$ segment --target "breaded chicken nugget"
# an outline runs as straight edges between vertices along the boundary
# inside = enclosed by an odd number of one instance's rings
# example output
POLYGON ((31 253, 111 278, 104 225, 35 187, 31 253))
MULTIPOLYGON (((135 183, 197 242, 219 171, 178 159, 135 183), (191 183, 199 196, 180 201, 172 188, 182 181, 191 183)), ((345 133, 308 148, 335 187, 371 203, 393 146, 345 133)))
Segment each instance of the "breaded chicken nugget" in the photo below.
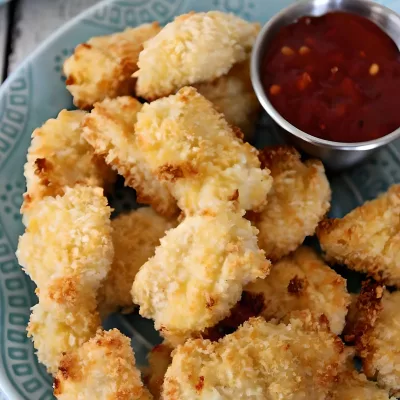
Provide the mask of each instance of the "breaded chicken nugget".
POLYGON ((139 371, 135 365, 135 359, 133 351, 130 345, 130 339, 122 334, 116 329, 108 331, 100 331, 90 340, 78 349, 65 355, 62 359, 58 373, 54 381, 54 393, 58 400, 86 400, 90 399, 103 400, 148 400, 152 398, 149 392, 143 386, 139 371))
POLYGON ((195 85, 199 93, 212 102, 217 110, 223 113, 228 123, 241 129, 247 140, 251 138, 260 108, 260 104, 254 91, 250 78, 250 64, 248 59, 245 62, 237 64, 225 75, 211 82, 195 85))
POLYGON ((234 399, 284 400, 327 399, 333 384, 344 367, 346 355, 343 343, 337 336, 315 323, 304 322, 303 318, 312 318, 307 312, 302 318, 293 318, 289 325, 268 323, 262 318, 252 318, 234 333, 223 338, 219 342, 197 339, 190 339, 172 353, 173 360, 165 376, 162 399, 167 400, 178 400, 215 399, 225 400, 234 399))
MULTIPOLYGON (((338 384, 334 386, 331 397, 328 399, 337 400, 390 400, 389 394, 386 390, 379 388, 375 382, 368 381, 365 375, 358 372, 354 367, 349 365, 348 369, 341 375, 338 384)), ((391 399, 395 400, 395 398, 391 399)))
POLYGON ((81 276, 81 282, 94 290, 98 289, 102 280, 107 276, 114 254, 111 236, 110 208, 101 188, 95 188, 80 186, 73 188, 66 188, 64 196, 46 197, 39 202, 24 219, 26 230, 19 240, 17 255, 19 262, 25 271, 40 289, 46 287, 53 279, 76 275, 81 276))
POLYGON ((307 247, 300 247, 297 251, 274 264, 268 277, 264 279, 259 279, 245 287, 244 290, 253 294, 262 294, 264 299, 264 305, 261 315, 268 320, 275 318, 282 320, 292 311, 297 310, 309 309, 316 315, 323 315, 328 319, 331 330, 337 334, 341 333, 345 325, 345 319, 350 301, 350 296, 346 288, 346 280, 325 264, 315 251, 307 247))
POLYGON ((267 258, 274 262, 293 251, 302 243, 307 236, 312 236, 318 224, 328 211, 330 207, 331 192, 329 183, 326 177, 323 165, 319 160, 309 160, 302 164, 300 154, 291 146, 278 146, 276 147, 268 147, 260 152, 260 158, 263 167, 269 169, 273 178, 272 188, 267 197, 267 207, 259 214, 253 214, 248 216, 259 230, 259 245, 266 253, 267 258))
POLYGON ((130 186, 136 190, 138 202, 149 204, 161 215, 172 216, 178 212, 176 202, 166 185, 158 181, 152 173, 143 158, 141 152, 136 145, 134 125, 137 119, 137 115, 142 107, 141 103, 135 99, 127 96, 114 99, 107 99, 100 103, 96 103, 91 113, 87 115, 83 123, 83 136, 94 148, 96 154, 103 156, 108 164, 118 171, 125 179, 125 184, 130 186))
POLYGON ((400 286, 400 185, 393 185, 388 191, 372 201, 367 202, 362 206, 357 208, 341 219, 328 219, 321 222, 317 230, 317 234, 322 248, 325 252, 329 261, 346 264, 349 268, 357 271, 364 272, 378 280, 390 285, 400 286))
POLYGON ((77 276, 65 278, 58 278, 52 283, 50 288, 37 290, 40 302, 33 307, 28 328, 28 337, 32 337, 39 361, 46 366, 49 373, 56 375, 63 353, 79 347, 96 334, 101 322, 97 309, 97 304, 94 292, 90 292, 85 286, 81 284, 77 276))
POLYGON ((112 236, 115 255, 110 271, 99 292, 98 298, 100 311, 103 316, 115 311, 119 308, 128 307, 132 306, 131 288, 135 277, 140 268, 148 259, 154 255, 155 249, 160 243, 160 239, 164 236, 166 231, 176 226, 176 220, 168 220, 155 213, 151 208, 146 207, 135 210, 127 214, 121 214, 110 222, 113 229, 112 236))
POLYGON ((76 348, 94 335, 100 323, 100 319, 97 311, 96 294, 102 280, 107 276, 113 257, 110 217, 111 210, 108 206, 102 189, 76 186, 75 188, 67 188, 63 197, 46 197, 36 204, 29 213, 29 218, 25 216, 26 224, 26 231, 20 239, 17 254, 20 263, 38 286, 39 303, 34 307, 27 335, 33 337, 34 345, 38 352, 38 358, 47 368, 49 372, 55 373, 63 352, 76 348))
POLYGON ((179 207, 188 215, 200 212, 216 212, 221 206, 225 207, 228 202, 233 202, 243 209, 261 211, 266 203, 266 196, 272 185, 272 180, 267 169, 261 170, 257 150, 237 137, 237 131, 231 128, 222 115, 216 111, 211 103, 191 87, 185 87, 176 94, 144 105, 137 117, 136 129, 137 143, 149 165, 161 181, 168 182, 172 193, 178 201, 179 207))
POLYGON ((206 13, 191 13, 179 16, 172 22, 166 25, 156 36, 145 43, 143 51, 139 55, 138 65, 139 70, 133 75, 138 78, 135 92, 140 96, 150 100, 172 94, 184 86, 207 81, 211 81, 227 73, 233 65, 248 58, 259 30, 259 25, 250 23, 235 16, 217 11, 211 11, 206 13))
POLYGON ((143 43, 157 34, 161 29, 156 21, 151 24, 144 24, 134 28, 128 28, 123 32, 92 38, 86 42, 77 46, 73 55, 64 62, 64 73, 67 78, 67 88, 73 96, 75 105, 82 109, 90 109, 94 103, 109 98, 131 94, 135 93, 135 79, 131 76, 137 69, 137 63, 139 55, 143 48, 143 43))
POLYGON ((400 292, 396 292, 390 293, 377 283, 365 283, 357 303, 357 319, 353 321, 352 332, 346 336, 347 341, 350 339, 355 341, 357 353, 362 358, 363 364, 363 370, 368 377, 375 378, 380 386, 389 390, 392 395, 396 396, 400 396, 400 292))
POLYGON ((86 113, 79 111, 68 111, 64 110, 59 113, 57 119, 49 119, 42 127, 35 130, 32 135, 32 141, 28 151, 27 162, 24 168, 24 173, 27 183, 27 191, 24 196, 23 212, 27 211, 33 203, 47 196, 63 195, 65 186, 73 187, 77 184, 92 186, 108 187, 115 179, 115 175, 102 159, 95 155, 91 146, 82 138, 80 125, 86 113))
POLYGON ((147 375, 144 380, 146 385, 153 396, 155 400, 160 400, 161 398, 162 386, 164 381, 164 377, 166 372, 172 361, 172 357, 171 354, 173 349, 169 346, 164 343, 154 347, 148 355, 149 368, 148 369, 147 375))
POLYGON ((178 342, 196 332, 200 332, 218 322, 228 315, 231 307, 235 305, 240 298, 243 286, 259 277, 264 277, 268 274, 270 265, 257 245, 256 229, 249 222, 236 213, 227 211, 217 216, 197 216, 187 217, 177 228, 169 230, 152 258, 137 273, 132 289, 133 302, 140 305, 140 314, 145 317, 155 319, 155 327, 171 342, 175 340, 178 342))

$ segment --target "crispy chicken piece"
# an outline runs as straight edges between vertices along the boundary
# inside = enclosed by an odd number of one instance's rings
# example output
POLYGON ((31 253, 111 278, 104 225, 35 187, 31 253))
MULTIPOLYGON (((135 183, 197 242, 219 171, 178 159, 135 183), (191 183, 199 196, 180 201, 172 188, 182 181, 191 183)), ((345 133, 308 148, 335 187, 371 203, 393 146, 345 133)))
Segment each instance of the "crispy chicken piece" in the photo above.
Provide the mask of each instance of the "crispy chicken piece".
POLYGON ((344 368, 347 355, 343 344, 338 337, 312 319, 309 313, 305 312, 291 319, 290 325, 268 323, 262 318, 252 318, 234 333, 223 338, 218 343, 200 339, 190 339, 174 351, 172 363, 166 372, 163 388, 163 400, 229 399, 280 400, 327 399, 333 385, 344 368))
POLYGON ((351 329, 346 329, 346 340, 355 342, 357 353, 362 358, 363 364, 363 369, 368 378, 376 378, 379 386, 388 389, 393 396, 400 396, 400 292, 395 292, 391 293, 378 283, 365 282, 357 303, 357 310, 356 319, 352 321, 351 329))
POLYGON ((273 184, 268 169, 261 169, 257 150, 237 137, 238 132, 231 128, 221 114, 216 111, 212 104, 191 87, 185 87, 175 95, 144 105, 137 118, 136 129, 137 143, 150 167, 162 182, 168 182, 172 193, 178 201, 179 207, 188 215, 201 212, 215 213, 230 202, 237 205, 241 209, 260 211, 265 207, 267 194, 273 184))
POLYGON ((19 262, 25 271, 39 288, 45 288, 53 279, 77 275, 81 277, 83 284, 87 285, 94 290, 98 289, 102 280, 106 277, 114 254, 111 236, 110 214, 111 210, 101 188, 96 188, 77 186, 73 188, 67 188, 63 196, 47 197, 41 200, 25 218, 26 231, 19 239, 17 254, 19 262))
POLYGON ((172 357, 171 354, 173 349, 169 346, 164 343, 154 347, 149 353, 148 358, 149 366, 147 376, 145 377, 145 381, 146 385, 153 396, 155 400, 160 400, 161 398, 162 386, 164 381, 164 377, 166 372, 172 361, 172 357))
POLYGON ((249 23, 232 14, 228 14, 217 11, 211 11, 206 13, 191 13, 179 16, 172 22, 166 25, 156 36, 145 43, 143 51, 139 55, 138 66, 139 70, 133 75, 138 78, 136 89, 138 95, 147 99, 151 100, 172 94, 184 86, 213 80, 227 73, 233 65, 248 58, 260 28, 258 24, 249 23))
POLYGON ((19 241, 17 255, 20 263, 38 287, 39 304, 34 307, 27 333, 33 337, 35 347, 38 351, 38 358, 52 374, 56 372, 62 353, 77 347, 94 335, 100 323, 96 300, 97 291, 109 271, 114 254, 111 233, 110 215, 111 210, 101 188, 75 186, 75 188, 67 188, 63 197, 46 197, 36 204, 29 213, 29 217, 25 216, 26 231, 19 241))
POLYGON ((116 329, 108 331, 100 331, 92 339, 76 350, 65 355, 62 359, 58 373, 54 381, 54 393, 58 400, 84 400, 88 399, 105 400, 151 400, 151 395, 143 385, 139 371, 135 365, 135 359, 133 351, 130 345, 130 339, 122 334, 116 329))
POLYGON ((346 264, 349 268, 357 271, 364 272, 378 280, 390 285, 400 286, 400 185, 393 185, 388 191, 372 201, 368 201, 362 206, 357 208, 341 219, 328 219, 321 222, 317 230, 317 235, 329 261, 346 264))
POLYGON ((199 93, 212 102, 217 110, 223 113, 228 123, 241 129, 247 140, 251 138, 260 108, 260 104, 254 91, 250 78, 250 64, 248 59, 245 62, 237 64, 225 75, 213 81, 195 85, 199 93))
POLYGON ((83 123, 83 136, 94 148, 96 154, 103 156, 108 164, 118 171, 125 179, 125 184, 130 186, 136 190, 138 202, 149 204, 159 213, 166 216, 174 216, 178 211, 176 202, 166 185, 158 181, 149 168, 136 144, 134 125, 137 119, 137 115, 143 105, 134 98, 126 96, 113 99, 107 99, 100 103, 96 103, 91 113, 87 115, 83 123))
POLYGON ((135 79, 131 76, 138 69, 137 64, 139 54, 143 48, 143 43, 157 34, 161 29, 157 21, 151 24, 144 24, 134 28, 129 28, 122 32, 104 36, 94 37, 84 43, 77 46, 73 55, 64 62, 64 73, 67 78, 67 88, 73 96, 75 105, 82 109, 90 109, 97 101, 135 93, 135 79))
POLYGON ((165 237, 161 239, 161 245, 156 248, 155 256, 142 266, 135 279, 132 289, 133 302, 140 305, 140 314, 145 317, 154 319, 156 329, 174 345, 193 334, 214 325, 228 315, 230 310, 241 297, 243 286, 259 277, 264 277, 268 274, 270 265, 257 245, 256 229, 239 214, 226 211, 217 216, 196 216, 188 217, 176 228, 168 231, 165 237))
POLYGON ((376 383, 368 380, 364 374, 358 372, 353 365, 349 365, 348 369, 341 375, 338 384, 333 388, 330 399, 335 400, 395 400, 395 398, 390 398, 387 391, 378 387, 376 383))
POLYGON ((300 154, 291 146, 278 146, 276 147, 268 147, 260 152, 260 158, 263 167, 269 169, 273 178, 272 188, 267 197, 267 207, 259 214, 249 214, 249 219, 251 219, 259 230, 259 245, 266 253, 267 258, 274 262, 293 251, 302 243, 307 236, 312 236, 318 224, 328 211, 330 207, 331 192, 329 183, 326 177, 323 165, 319 160, 309 160, 302 164, 300 154))
POLYGON ((325 264, 315 251, 307 247, 300 247, 296 252, 282 259, 272 266, 270 274, 266 279, 259 279, 245 287, 244 290, 253 294, 261 294, 264 299, 264 306, 261 313, 267 320, 275 318, 283 321, 290 311, 308 309, 318 316, 323 316, 327 318, 331 329, 334 333, 339 334, 343 331, 348 307, 350 303, 350 296, 346 288, 346 280, 325 264))
POLYGON ((68 111, 64 110, 59 113, 57 119, 49 119, 42 127, 35 130, 32 135, 32 142, 28 151, 27 162, 24 168, 24 173, 27 183, 27 191, 24 196, 24 203, 21 212, 27 212, 32 205, 46 196, 55 196, 64 194, 64 188, 68 186, 72 187, 78 184, 89 186, 109 187, 115 181, 115 175, 102 159, 95 155, 91 146, 82 138, 80 125, 85 115, 83 111, 68 111))
POLYGON ((135 210, 127 214, 121 214, 110 222, 113 229, 112 235, 115 254, 114 258, 110 271, 99 292, 98 298, 100 311, 103 316, 115 311, 119 308, 127 308, 132 306, 131 288, 135 277, 140 268, 148 259, 154 255, 155 249, 160 243, 160 239, 164 236, 166 231, 176 226, 176 220, 168 220, 157 214, 150 208, 146 207, 135 210))

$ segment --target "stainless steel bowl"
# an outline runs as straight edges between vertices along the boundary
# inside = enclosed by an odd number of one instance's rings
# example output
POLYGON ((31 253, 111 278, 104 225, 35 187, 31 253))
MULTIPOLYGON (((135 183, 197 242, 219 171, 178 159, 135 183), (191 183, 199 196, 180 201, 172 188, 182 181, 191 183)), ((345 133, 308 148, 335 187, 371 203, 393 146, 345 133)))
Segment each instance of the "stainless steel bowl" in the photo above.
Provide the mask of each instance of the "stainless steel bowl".
POLYGON ((289 141, 305 152, 322 160, 327 168, 337 170, 349 167, 359 162, 381 147, 400 137, 400 128, 385 136, 376 140, 353 143, 335 142, 315 137, 297 128, 283 118, 271 104, 262 85, 260 70, 264 55, 269 43, 282 27, 294 22, 299 18, 305 16, 320 16, 331 11, 343 11, 363 16, 374 22, 393 39, 400 50, 400 16, 388 8, 368 0, 304 0, 299 1, 283 10, 273 17, 262 29, 257 39, 253 50, 251 62, 251 77, 254 89, 263 107, 281 129, 282 135, 289 141))

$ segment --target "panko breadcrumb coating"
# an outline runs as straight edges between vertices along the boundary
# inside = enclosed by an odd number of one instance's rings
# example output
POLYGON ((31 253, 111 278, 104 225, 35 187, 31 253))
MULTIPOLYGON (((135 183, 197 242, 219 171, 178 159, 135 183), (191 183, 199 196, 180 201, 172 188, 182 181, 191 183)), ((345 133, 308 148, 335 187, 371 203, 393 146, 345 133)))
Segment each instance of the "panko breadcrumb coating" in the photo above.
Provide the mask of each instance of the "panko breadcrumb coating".
POLYGON ((110 271, 99 292, 98 298, 100 311, 103 316, 115 311, 119 308, 128 308, 132 306, 131 288, 135 277, 140 268, 148 259, 154 255, 155 249, 160 243, 160 239, 164 236, 166 231, 176 226, 176 220, 168 220, 157 214, 150 208, 147 207, 132 211, 127 214, 121 214, 111 221, 111 225, 113 229, 112 235, 115 255, 110 271))
POLYGON ((328 211, 330 207, 331 191, 322 163, 318 160, 309 160, 301 163, 300 154, 291 146, 278 146, 276 147, 268 147, 260 152, 260 158, 263 167, 269 169, 273 178, 272 188, 267 197, 267 207, 259 214, 248 215, 259 230, 259 245, 266 253, 267 258, 274 262, 293 251, 303 242, 306 237, 314 234, 318 224, 328 211))
POLYGON ((28 337, 32 338, 40 362, 45 365, 49 373, 56 374, 63 353, 79 347, 96 334, 101 322, 97 309, 95 294, 82 285, 77 277, 69 277, 67 278, 59 278, 54 288, 37 290, 40 302, 33 307, 28 326, 28 337))
POLYGON ((113 257, 110 217, 111 210, 101 188, 75 186, 75 188, 67 188, 63 197, 46 197, 36 204, 26 218, 26 231, 19 241, 17 254, 20 264, 38 286, 37 292, 40 303, 34 306, 27 334, 32 337, 39 361, 47 367, 48 371, 54 374, 57 370, 62 354, 81 345, 94 335, 100 323, 100 319, 97 310, 96 293, 103 279, 107 276, 113 257))
POLYGON ((228 123, 241 129, 247 140, 251 138, 260 108, 260 104, 254 91, 250 78, 250 64, 248 59, 244 62, 236 65, 225 75, 211 82, 202 83, 195 86, 200 94, 201 94, 214 104, 217 110, 223 113, 228 123))
POLYGON ((271 187, 272 180, 267 169, 261 169, 257 150, 237 136, 238 132, 231 128, 222 115, 216 111, 211 103, 191 87, 184 87, 177 94, 144 105, 137 117, 136 129, 137 143, 149 165, 161 181, 168 182, 172 193, 178 201, 179 207, 188 215, 200 212, 213 212, 231 202, 238 205, 240 209, 260 211, 265 207, 267 194, 271 187))
POLYGON ((94 290, 98 289, 102 280, 107 276, 114 254, 112 245, 110 216, 111 210, 101 188, 95 188, 80 186, 73 188, 66 188, 64 196, 45 197, 33 208, 28 217, 24 217, 26 230, 19 240, 17 255, 20 264, 39 288, 45 288, 51 280, 77 275, 82 279, 82 283, 94 290))
POLYGON ((163 388, 163 400, 191 400, 202 399, 237 400, 241 399, 266 400, 304 400, 308 399, 323 400, 327 399, 331 389, 343 369, 347 355, 343 344, 339 338, 328 330, 312 321, 308 312, 290 320, 289 325, 268 323, 262 318, 252 318, 234 333, 223 338, 218 343, 200 339, 190 339, 172 353, 173 357, 172 363, 166 372, 163 388))
POLYGON ((178 342, 196 332, 200 332, 221 320, 229 314, 230 308, 234 306, 241 297, 243 286, 259 277, 263 278, 268 274, 270 265, 257 245, 257 230, 239 214, 227 211, 217 216, 188 216, 177 228, 169 230, 156 249, 155 256, 142 266, 135 279, 132 289, 133 302, 140 305, 140 314, 145 317, 155 319, 155 328, 171 342, 175 340, 178 342))
POLYGON ((148 357, 149 366, 147 374, 145 378, 145 383, 149 390, 153 396, 154 400, 160 400, 161 398, 162 386, 164 381, 164 377, 166 372, 172 361, 171 353, 173 349, 165 343, 156 346, 149 352, 148 357))
POLYGON ((345 372, 346 373, 341 374, 339 382, 335 386, 329 399, 336 400, 395 400, 395 398, 390 398, 387 390, 379 388, 376 382, 368 381, 365 375, 355 370, 354 366, 349 367, 345 372))
POLYGON ((367 202, 340 219, 328 219, 321 222, 317 230, 317 234, 322 248, 326 252, 327 260, 345 264, 351 269, 365 273, 389 285, 400 287, 400 185, 393 185, 388 191, 372 201, 367 202))
POLYGON ((64 62, 64 73, 67 78, 66 82, 67 88, 73 96, 75 105, 82 109, 90 109, 94 103, 106 99, 135 93, 135 80, 132 75, 137 69, 137 63, 139 55, 143 48, 143 43, 157 34, 161 29, 157 21, 150 24, 144 24, 134 28, 129 28, 122 32, 104 36, 94 37, 84 43, 77 46, 73 55, 64 62))
POLYGON ((108 164, 118 171, 125 179, 125 184, 136 189, 138 202, 149 204, 161 215, 172 216, 178 212, 176 203, 165 184, 158 181, 149 168, 136 144, 134 125, 137 119, 137 115, 143 104, 131 97, 125 96, 114 99, 107 99, 100 103, 96 103, 91 113, 87 115, 83 123, 83 136, 94 148, 96 154, 103 156, 108 164))
POLYGON ((400 292, 390 292, 386 290, 380 285, 376 283, 364 283, 362 291, 358 299, 356 319, 352 323, 352 332, 347 334, 346 339, 355 341, 356 349, 363 362, 363 370, 366 375, 371 378, 376 378, 380 386, 389 390, 392 395, 396 396, 400 396, 400 292))
POLYGON ((102 159, 95 155, 91 146, 81 136, 82 131, 80 125, 86 113, 79 111, 68 111, 64 110, 59 113, 57 119, 49 119, 42 127, 35 130, 32 135, 32 141, 28 150, 27 161, 24 168, 24 173, 27 183, 27 191, 24 196, 23 212, 27 212, 31 205, 46 196, 62 195, 66 186, 72 187, 78 184, 89 186, 108 187, 115 179, 115 175, 102 159))
POLYGON ((227 73, 233 65, 248 58, 260 28, 258 24, 253 24, 243 20, 232 14, 228 14, 217 11, 212 11, 205 13, 191 13, 179 16, 172 22, 166 25, 156 36, 145 43, 143 51, 139 55, 138 65, 139 69, 133 76, 137 77, 136 93, 140 96, 150 100, 172 94, 184 86, 202 82, 211 81, 227 73))
POLYGON ((108 331, 100 331, 91 339, 77 350, 66 354, 62 359, 58 373, 54 381, 54 395, 60 400, 86 400, 90 399, 103 400, 151 400, 151 395, 143 385, 139 371, 135 365, 135 359, 133 351, 130 345, 130 339, 122 334, 116 329, 108 331))
POLYGON ((259 279, 245 287, 244 290, 253 294, 261 294, 264 299, 264 305, 261 315, 268 320, 275 318, 283 320, 291 311, 309 309, 316 315, 323 315, 328 319, 331 330, 336 334, 340 334, 344 328, 347 311, 350 301, 350 296, 346 288, 346 280, 326 265, 315 251, 307 247, 300 247, 296 252, 282 259, 272 266, 269 276, 264 279, 259 279))

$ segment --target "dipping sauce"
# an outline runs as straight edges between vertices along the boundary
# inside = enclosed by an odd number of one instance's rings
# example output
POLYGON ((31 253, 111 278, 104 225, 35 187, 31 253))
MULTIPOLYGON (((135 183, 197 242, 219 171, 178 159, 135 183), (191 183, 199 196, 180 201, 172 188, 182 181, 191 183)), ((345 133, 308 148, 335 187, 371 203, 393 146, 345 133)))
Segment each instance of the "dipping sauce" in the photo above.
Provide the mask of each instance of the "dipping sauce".
POLYGON ((334 12, 318 17, 303 17, 296 22, 281 29, 270 43, 264 58, 261 71, 264 88, 272 105, 290 123, 303 131, 316 137, 338 142, 360 142, 373 140, 391 133, 400 126, 400 56, 398 48, 391 38, 372 22, 362 17, 342 12, 334 12))

